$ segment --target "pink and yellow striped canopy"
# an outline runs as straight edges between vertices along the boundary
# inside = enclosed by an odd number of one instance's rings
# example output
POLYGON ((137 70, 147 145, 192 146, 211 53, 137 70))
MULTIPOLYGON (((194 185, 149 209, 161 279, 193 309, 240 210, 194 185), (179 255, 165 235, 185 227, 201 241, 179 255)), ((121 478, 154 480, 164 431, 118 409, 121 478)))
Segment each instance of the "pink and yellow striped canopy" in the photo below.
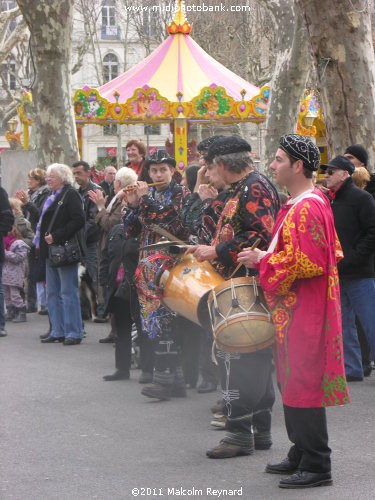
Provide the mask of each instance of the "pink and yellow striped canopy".
POLYGON ((188 35, 179 33, 170 35, 162 44, 145 59, 127 71, 98 89, 101 96, 112 102, 116 101, 113 93, 118 92, 120 96, 118 102, 123 103, 128 99, 133 96, 135 89, 140 88, 146 85, 158 90, 161 96, 174 103, 178 100, 176 95, 179 91, 183 94, 182 101, 187 102, 198 96, 203 88, 213 84, 224 87, 228 95, 232 97, 237 101, 242 101, 241 91, 246 90, 245 100, 249 100, 259 93, 259 88, 249 83, 218 62, 208 54, 188 35))

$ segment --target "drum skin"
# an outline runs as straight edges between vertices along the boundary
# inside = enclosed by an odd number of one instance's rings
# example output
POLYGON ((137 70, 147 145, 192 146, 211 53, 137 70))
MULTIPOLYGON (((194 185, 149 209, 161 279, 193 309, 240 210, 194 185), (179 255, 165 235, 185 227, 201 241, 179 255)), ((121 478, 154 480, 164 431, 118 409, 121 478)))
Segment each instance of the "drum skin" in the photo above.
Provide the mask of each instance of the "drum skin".
POLYGON ((208 298, 208 303, 215 340, 217 347, 226 352, 235 353, 246 353, 258 351, 273 344, 275 337, 275 330, 265 302, 262 290, 253 277, 243 277, 230 280, 215 287, 214 291, 216 296, 217 308, 214 302, 214 297, 212 291, 208 298), (234 286, 235 297, 239 307, 233 306, 232 289, 232 282, 234 286), (255 288, 258 292, 259 297, 256 301, 255 288))
POLYGON ((159 285, 162 291, 162 301, 164 305, 174 312, 202 326, 209 324, 209 319, 207 305, 207 297, 213 288, 225 281, 223 277, 217 272, 209 262, 198 262, 196 258, 191 254, 187 254, 182 257, 172 269, 164 271, 159 280, 159 285))

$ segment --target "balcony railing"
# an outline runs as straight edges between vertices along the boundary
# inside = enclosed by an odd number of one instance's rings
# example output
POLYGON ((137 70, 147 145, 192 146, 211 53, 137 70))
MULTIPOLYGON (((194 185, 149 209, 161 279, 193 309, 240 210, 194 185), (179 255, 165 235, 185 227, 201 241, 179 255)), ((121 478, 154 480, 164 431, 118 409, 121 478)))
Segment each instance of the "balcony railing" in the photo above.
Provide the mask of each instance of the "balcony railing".
POLYGON ((119 26, 114 26, 102 25, 101 30, 101 36, 102 40, 120 40, 121 38, 121 27, 119 26))

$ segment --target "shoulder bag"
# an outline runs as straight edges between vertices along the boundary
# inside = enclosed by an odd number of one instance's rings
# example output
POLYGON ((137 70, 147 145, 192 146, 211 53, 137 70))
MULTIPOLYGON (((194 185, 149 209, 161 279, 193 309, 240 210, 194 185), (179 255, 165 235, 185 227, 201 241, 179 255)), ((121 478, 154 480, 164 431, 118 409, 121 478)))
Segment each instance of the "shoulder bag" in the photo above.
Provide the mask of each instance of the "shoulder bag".
MULTIPOLYGON (((79 244, 76 233, 72 238, 68 240, 63 244, 59 244, 53 243, 48 246, 48 256, 49 262, 51 266, 57 268, 79 263, 81 260, 81 252, 79 244)), ((57 214, 62 204, 67 193, 67 190, 61 199, 58 203, 48 228, 47 231, 49 234, 51 230, 56 219, 57 214)))

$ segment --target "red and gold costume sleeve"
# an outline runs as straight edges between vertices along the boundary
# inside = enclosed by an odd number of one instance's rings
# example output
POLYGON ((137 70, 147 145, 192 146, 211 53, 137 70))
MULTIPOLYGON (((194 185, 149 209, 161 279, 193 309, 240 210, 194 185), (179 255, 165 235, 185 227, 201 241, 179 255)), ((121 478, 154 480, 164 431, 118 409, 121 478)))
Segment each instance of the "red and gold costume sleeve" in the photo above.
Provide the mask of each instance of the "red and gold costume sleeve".
POLYGON ((269 294, 281 296, 287 294, 291 289, 296 280, 308 279, 323 275, 329 272, 330 261, 328 257, 330 242, 335 241, 336 260, 342 259, 342 252, 337 236, 329 218, 325 215, 325 210, 331 210, 325 204, 313 199, 307 199, 289 209, 282 207, 279 216, 285 219, 279 234, 277 246, 274 253, 266 254, 261 260, 259 268, 262 288, 269 294), (332 230, 334 233, 332 239, 332 230))

